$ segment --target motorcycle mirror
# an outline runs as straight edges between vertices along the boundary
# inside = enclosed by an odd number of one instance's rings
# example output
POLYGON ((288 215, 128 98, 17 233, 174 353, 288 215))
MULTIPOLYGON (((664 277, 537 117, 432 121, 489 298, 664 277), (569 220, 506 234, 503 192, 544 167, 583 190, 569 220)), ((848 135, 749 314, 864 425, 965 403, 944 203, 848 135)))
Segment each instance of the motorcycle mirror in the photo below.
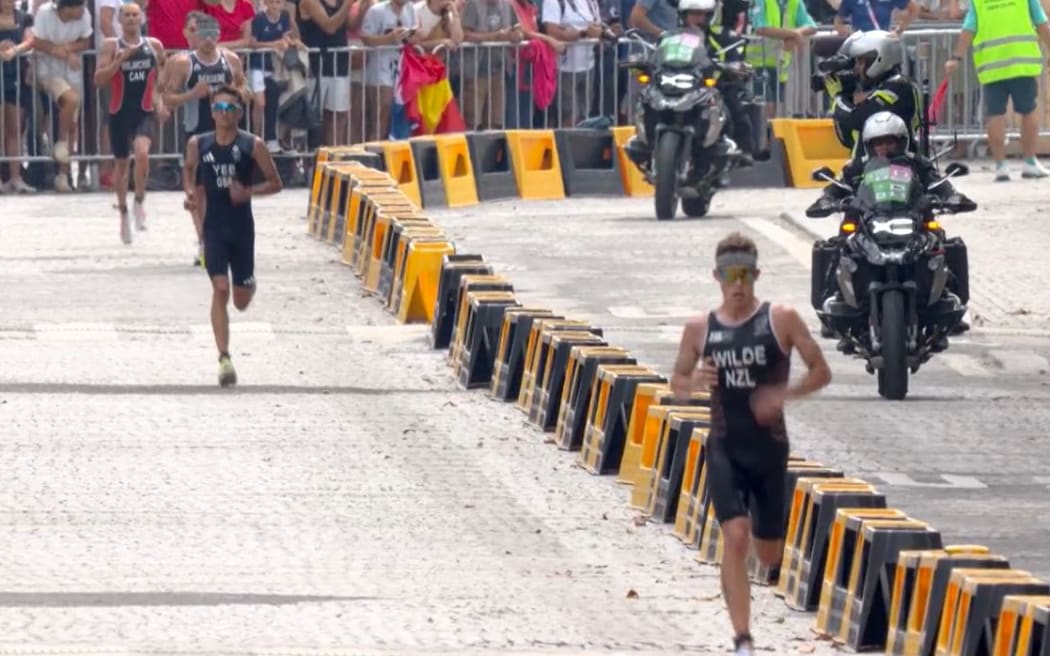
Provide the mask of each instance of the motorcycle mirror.
POLYGON ((945 168, 946 175, 953 177, 959 177, 968 175, 969 169, 967 165, 957 162, 952 162, 945 168))
POLYGON ((812 180, 817 181, 834 181, 834 171, 829 167, 824 166, 813 171, 812 176, 812 180))

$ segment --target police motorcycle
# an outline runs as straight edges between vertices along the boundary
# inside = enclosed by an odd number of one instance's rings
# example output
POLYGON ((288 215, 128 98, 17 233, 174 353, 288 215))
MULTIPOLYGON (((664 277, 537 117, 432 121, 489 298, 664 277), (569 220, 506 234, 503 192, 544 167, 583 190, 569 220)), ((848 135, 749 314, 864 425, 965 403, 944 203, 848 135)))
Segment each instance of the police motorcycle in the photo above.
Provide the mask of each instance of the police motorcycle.
POLYGON ((877 373, 879 396, 898 401, 907 396, 909 377, 935 354, 947 348, 947 337, 963 318, 968 298, 965 251, 958 240, 948 240, 935 215, 963 211, 933 193, 936 186, 953 177, 967 175, 967 166, 953 162, 945 168, 945 177, 925 188, 910 161, 872 156, 864 165, 862 178, 856 193, 847 185, 835 179, 832 169, 824 167, 814 172, 813 179, 827 181, 850 192, 835 209, 846 214, 840 225, 837 243, 814 251, 813 301, 819 321, 843 338, 839 349, 865 360, 868 373, 877 373), (833 276, 835 293, 823 299, 826 281, 833 276))
MULTIPOLYGON (((669 220, 675 218, 680 198, 683 211, 689 218, 706 216, 720 181, 734 164, 739 151, 735 143, 725 135, 729 122, 728 109, 717 84, 721 78, 733 78, 748 84, 753 76, 753 69, 745 62, 720 63, 713 60, 708 51, 706 34, 686 28, 665 31, 654 46, 635 30, 628 31, 621 40, 639 44, 647 51, 643 55, 620 62, 619 67, 636 71, 636 77, 642 87, 636 98, 636 132, 653 148, 648 162, 635 162, 648 183, 655 187, 654 200, 657 220, 669 220)), ((761 122, 753 130, 757 153, 763 147, 761 142, 766 134, 764 108, 756 103, 761 122)), ((717 51, 718 55, 743 46, 754 37, 742 36, 739 40, 717 51)), ((687 10, 690 0, 680 0, 679 11, 687 10)))

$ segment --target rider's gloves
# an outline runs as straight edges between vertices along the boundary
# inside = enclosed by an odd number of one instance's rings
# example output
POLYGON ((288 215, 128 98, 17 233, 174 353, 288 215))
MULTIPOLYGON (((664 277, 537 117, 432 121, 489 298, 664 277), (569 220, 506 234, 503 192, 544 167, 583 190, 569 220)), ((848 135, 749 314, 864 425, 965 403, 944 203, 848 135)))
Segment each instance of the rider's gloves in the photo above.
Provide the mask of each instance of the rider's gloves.
POLYGON ((836 74, 830 74, 825 76, 824 81, 825 90, 830 97, 836 97, 842 92, 843 88, 842 82, 839 79, 836 74))

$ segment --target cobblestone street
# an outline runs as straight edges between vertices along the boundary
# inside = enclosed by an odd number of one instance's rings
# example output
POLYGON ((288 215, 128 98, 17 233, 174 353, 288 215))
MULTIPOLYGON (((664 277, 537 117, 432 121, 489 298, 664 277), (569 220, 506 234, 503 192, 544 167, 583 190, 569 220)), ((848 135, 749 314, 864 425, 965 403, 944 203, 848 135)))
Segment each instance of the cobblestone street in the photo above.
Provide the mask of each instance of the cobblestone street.
MULTIPOLYGON (((109 196, 4 198, 0 340, 0 415, 6 428, 0 451, 6 481, 0 489, 0 556, 6 573, 0 591, 0 654, 217 653, 433 653, 574 653, 581 650, 726 652, 730 635, 714 568, 701 566, 664 526, 635 524, 625 488, 577 469, 514 409, 456 389, 442 353, 427 349, 424 326, 400 326, 371 299, 362 297, 355 277, 334 261, 335 253, 304 235, 305 191, 257 201, 259 295, 247 313, 233 315, 232 353, 242 383, 235 390, 219 390, 208 316, 209 288, 203 272, 190 266, 195 246, 179 194, 151 195, 149 229, 131 247, 122 246, 109 196)), ((831 654, 828 643, 811 642, 812 615, 794 615, 764 590, 757 590, 755 635, 762 649, 775 653, 831 654)), ((484 207, 471 220, 489 220, 484 207)))

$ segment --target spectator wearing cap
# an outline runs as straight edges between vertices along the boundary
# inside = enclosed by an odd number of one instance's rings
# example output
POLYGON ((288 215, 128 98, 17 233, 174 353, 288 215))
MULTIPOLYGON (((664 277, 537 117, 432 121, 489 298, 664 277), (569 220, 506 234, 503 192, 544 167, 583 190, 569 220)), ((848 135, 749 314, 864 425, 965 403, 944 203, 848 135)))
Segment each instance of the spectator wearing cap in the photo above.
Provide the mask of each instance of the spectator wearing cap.
POLYGON ((53 155, 59 163, 59 174, 55 179, 55 190, 61 192, 72 191, 69 179, 71 144, 76 135, 76 121, 83 94, 82 53, 91 47, 92 28, 90 15, 85 11, 85 0, 57 0, 41 5, 34 17, 35 83, 59 109, 57 136, 53 140, 53 155))

